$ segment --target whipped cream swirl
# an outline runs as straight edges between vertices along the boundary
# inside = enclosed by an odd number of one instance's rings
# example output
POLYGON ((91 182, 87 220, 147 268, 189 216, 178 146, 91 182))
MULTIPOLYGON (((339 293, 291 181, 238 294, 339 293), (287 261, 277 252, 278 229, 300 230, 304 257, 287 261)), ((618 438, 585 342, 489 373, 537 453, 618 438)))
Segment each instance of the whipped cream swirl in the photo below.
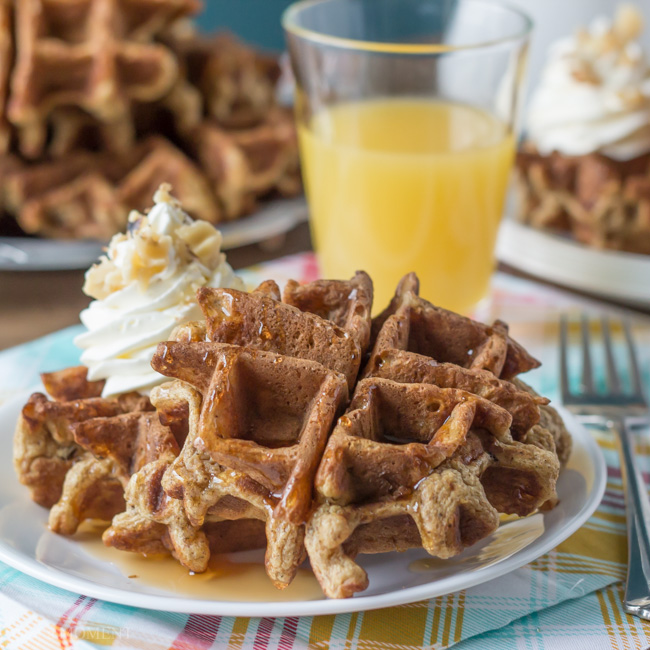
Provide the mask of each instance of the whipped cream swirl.
POLYGON ((113 236, 106 254, 87 272, 83 291, 95 299, 79 316, 88 331, 75 338, 75 344, 84 350, 81 356, 82 363, 87 366, 89 380, 107 380, 102 395, 106 397, 134 390, 147 394, 152 387, 167 380, 151 368, 150 362, 158 343, 167 340, 174 327, 203 317, 195 298, 196 290, 203 286, 244 289, 243 281, 237 277, 221 252, 221 233, 206 221, 193 221, 170 194, 169 185, 162 185, 154 197, 155 205, 146 216, 134 211, 129 217, 128 233, 113 236))
POLYGON ((643 25, 642 18, 637 9, 630 5, 622 5, 613 22, 604 17, 596 18, 587 30, 580 30, 575 36, 561 40, 551 46, 540 84, 532 98, 527 120, 527 134, 529 140, 543 156, 557 151, 565 155, 576 156, 598 152, 617 160, 629 160, 650 151, 650 66, 638 41, 643 25))

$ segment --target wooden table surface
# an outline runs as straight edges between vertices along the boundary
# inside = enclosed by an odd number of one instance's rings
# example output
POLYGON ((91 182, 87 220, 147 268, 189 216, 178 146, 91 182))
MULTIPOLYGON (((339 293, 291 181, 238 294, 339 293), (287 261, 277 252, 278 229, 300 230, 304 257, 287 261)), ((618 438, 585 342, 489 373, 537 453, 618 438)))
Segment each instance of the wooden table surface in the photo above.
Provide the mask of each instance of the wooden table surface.
MULTIPOLYGON (((28 341, 73 324, 79 323, 79 314, 91 300, 81 292, 84 278, 84 270, 72 271, 42 272, 0 272, 0 350, 28 341)), ((280 247, 269 249, 254 245, 228 251, 228 260, 236 270, 267 260, 298 252, 311 250, 311 242, 307 225, 303 224, 289 233, 280 247)), ((501 269, 519 276, 528 277, 512 269, 501 266, 501 269)), ((650 314, 650 308, 642 313, 650 314)))

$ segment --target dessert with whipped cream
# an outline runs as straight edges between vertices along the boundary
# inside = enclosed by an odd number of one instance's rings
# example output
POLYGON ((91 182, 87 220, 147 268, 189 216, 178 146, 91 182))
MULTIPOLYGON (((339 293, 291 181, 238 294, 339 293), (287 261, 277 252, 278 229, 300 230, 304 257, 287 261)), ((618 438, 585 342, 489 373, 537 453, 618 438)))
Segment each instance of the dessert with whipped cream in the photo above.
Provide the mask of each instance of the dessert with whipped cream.
POLYGON ((81 361, 88 369, 88 381, 105 380, 103 398, 136 390, 145 394, 166 379, 150 368, 151 359, 159 342, 168 340, 174 327, 199 319, 201 312, 195 296, 199 287, 244 288, 242 280, 236 276, 221 251, 221 233, 207 221, 195 221, 184 212, 179 202, 170 195, 170 185, 162 185, 154 197, 154 206, 146 215, 135 211, 130 214, 127 233, 115 235, 99 262, 87 271, 83 291, 95 299, 79 316, 88 331, 76 337, 75 344, 83 350, 81 361))
POLYGON ((581 242, 598 247, 650 254, 650 63, 638 40, 643 28, 642 16, 633 5, 621 5, 613 19, 598 17, 588 27, 552 45, 538 86, 533 95, 526 120, 526 141, 519 154, 517 164, 521 219, 533 226, 569 232, 581 242))

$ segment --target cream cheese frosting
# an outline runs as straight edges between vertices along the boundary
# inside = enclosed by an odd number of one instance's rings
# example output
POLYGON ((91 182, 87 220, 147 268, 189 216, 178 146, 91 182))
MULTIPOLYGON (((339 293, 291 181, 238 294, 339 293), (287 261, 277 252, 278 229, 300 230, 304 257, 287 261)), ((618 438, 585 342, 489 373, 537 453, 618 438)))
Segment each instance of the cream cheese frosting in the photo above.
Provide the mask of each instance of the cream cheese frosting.
POLYGON ((596 18, 588 29, 579 30, 574 36, 553 43, 538 87, 532 98, 527 121, 527 138, 543 156, 557 151, 565 155, 576 156, 598 152, 618 160, 629 160, 650 151, 650 66, 638 39, 643 27, 642 17, 636 8, 630 5, 622 5, 613 21, 603 17, 596 18))
POLYGON ((96 299, 79 316, 88 331, 75 338, 75 344, 82 349, 81 362, 88 367, 89 380, 107 380, 102 395, 106 397, 134 390, 147 394, 152 387, 167 380, 151 368, 150 362, 158 343, 167 340, 175 326, 203 318, 195 298, 196 290, 202 286, 244 289, 243 282, 234 273, 221 250, 221 233, 207 221, 193 221, 171 195, 169 185, 162 185, 154 197, 154 206, 146 216, 135 211, 130 214, 127 233, 114 235, 105 254, 86 274, 83 292, 96 299))

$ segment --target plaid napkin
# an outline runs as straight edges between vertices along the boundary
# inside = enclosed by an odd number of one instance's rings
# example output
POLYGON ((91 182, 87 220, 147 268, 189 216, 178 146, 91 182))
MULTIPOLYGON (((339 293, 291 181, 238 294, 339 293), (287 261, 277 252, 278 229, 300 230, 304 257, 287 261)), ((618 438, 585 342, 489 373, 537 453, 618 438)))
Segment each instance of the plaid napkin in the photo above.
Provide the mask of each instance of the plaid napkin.
MULTIPOLYGON (((608 469, 607 492, 598 510, 581 529, 551 552, 501 578, 467 590, 426 601, 377 611, 317 617, 294 617, 289 610, 285 618, 235 618, 150 611, 111 604, 49 586, 0 563, 0 647, 45 649, 99 647, 185 650, 206 648, 271 649, 309 648, 409 650, 419 648, 472 650, 498 648, 585 650, 646 648, 650 642, 650 624, 625 615, 621 606, 626 557, 625 513, 620 468, 614 441, 603 431, 593 430, 604 453, 608 469)), ((511 324, 511 331, 545 365, 527 376, 527 380, 544 394, 557 399, 557 318, 560 311, 586 309, 601 311, 602 305, 500 273, 494 281, 494 299, 488 319, 499 316, 511 324)), ((71 341, 78 328, 70 328, 0 354, 0 401, 35 384, 40 370, 55 370, 78 362, 78 353, 71 341)), ((263 278, 312 280, 318 273, 312 254, 288 257, 247 271, 244 277, 251 285, 263 278)), ((650 385, 650 326, 640 321, 636 332, 646 382, 650 385)), ((650 479, 650 446, 643 436, 636 453, 646 475, 650 479)))

